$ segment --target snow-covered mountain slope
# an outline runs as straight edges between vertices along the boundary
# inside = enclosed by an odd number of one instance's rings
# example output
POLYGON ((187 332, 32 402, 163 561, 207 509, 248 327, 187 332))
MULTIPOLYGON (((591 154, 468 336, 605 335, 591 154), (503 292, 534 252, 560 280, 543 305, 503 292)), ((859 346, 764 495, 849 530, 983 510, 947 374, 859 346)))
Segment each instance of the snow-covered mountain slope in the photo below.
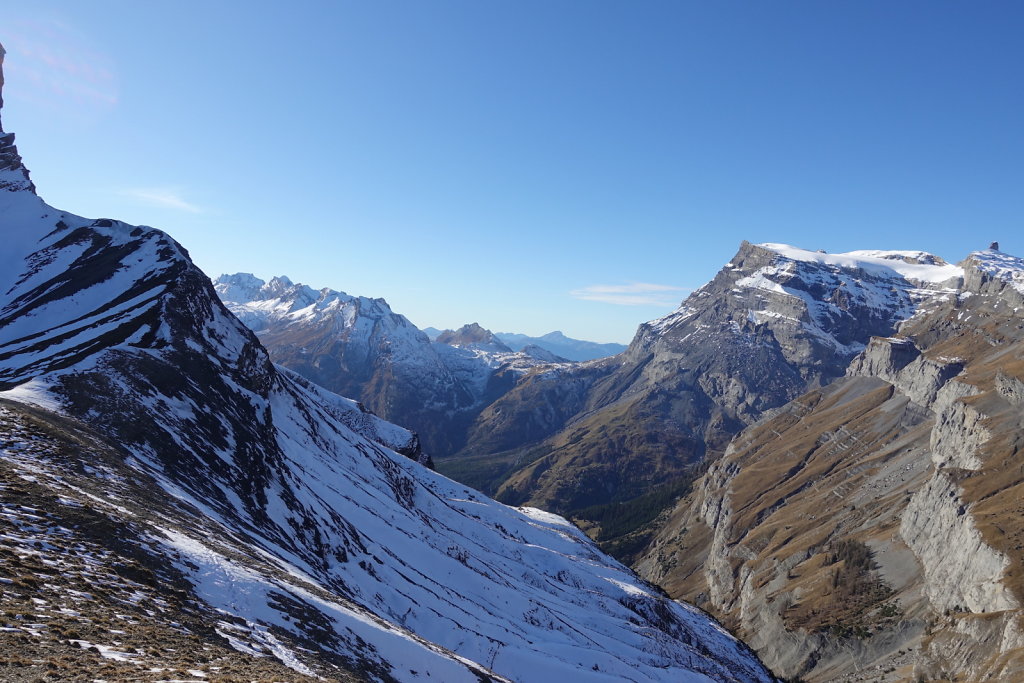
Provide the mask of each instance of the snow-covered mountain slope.
MULTIPOLYGON (((153 558, 179 581, 177 603, 188 605, 196 619, 218 615, 199 638, 252 655, 269 654, 301 674, 331 675, 332 666, 370 680, 581 680, 768 681, 771 677, 745 647, 696 610, 663 597, 607 556, 562 519, 535 510, 507 508, 448 480, 395 451, 416 455, 414 435, 364 412, 360 406, 274 365, 254 334, 223 306, 209 281, 170 237, 158 231, 105 219, 94 221, 55 211, 36 196, 8 135, 0 154, 0 224, 11 238, 0 243, 0 399, 6 399, 1 465, 39 488, 36 509, 53 508, 55 534, 88 535, 92 526, 63 524, 68 509, 86 505, 117 533, 101 534, 106 549, 153 558)), ((19 524, 16 547, 55 562, 45 530, 19 524)), ((326 306, 345 307, 340 296, 326 306)))
POLYGON ((247 273, 221 276, 213 282, 217 293, 233 313, 258 334, 274 361, 331 390, 357 399, 378 415, 418 432, 427 453, 446 456, 462 447, 466 428, 481 410, 510 389, 524 374, 544 364, 567 362, 537 351, 516 353, 489 338, 490 332, 477 328, 435 343, 403 316, 393 312, 384 300, 355 297, 328 288, 316 290, 281 276, 266 282, 247 273))
POLYGON ((520 350, 527 346, 534 345, 547 350, 556 355, 570 360, 581 361, 593 360, 615 355, 625 350, 627 346, 623 344, 611 343, 600 343, 569 338, 560 331, 554 331, 539 337, 533 337, 524 334, 498 332, 494 335, 513 350, 520 350))

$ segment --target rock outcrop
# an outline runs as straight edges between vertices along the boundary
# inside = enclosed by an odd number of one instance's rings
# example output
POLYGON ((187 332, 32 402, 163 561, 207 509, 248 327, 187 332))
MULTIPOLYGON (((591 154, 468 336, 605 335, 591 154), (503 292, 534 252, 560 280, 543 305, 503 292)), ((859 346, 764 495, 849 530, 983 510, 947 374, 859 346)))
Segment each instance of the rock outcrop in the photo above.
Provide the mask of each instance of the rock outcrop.
POLYGON ((3 65, 6 52, 5 48, 0 43, 0 133, 3 130, 2 125, 3 94, 4 79, 3 72, 3 65))
MULTIPOLYGON (((5 133, 2 124, 2 118, 0 118, 0 191, 25 191, 35 193, 35 188, 30 179, 27 168, 23 164, 21 158, 14 143, 15 139, 14 133, 5 133)), ((3 77, 3 62, 6 51, 0 44, 0 115, 2 115, 4 78, 3 77)))
POLYGON ((945 468, 941 468, 913 496, 901 516, 900 534, 920 563, 923 571, 922 586, 933 608, 940 613, 950 611, 976 613, 997 612, 1020 609, 1020 604, 1002 580, 1009 565, 1008 558, 985 543, 963 501, 960 487, 945 468))

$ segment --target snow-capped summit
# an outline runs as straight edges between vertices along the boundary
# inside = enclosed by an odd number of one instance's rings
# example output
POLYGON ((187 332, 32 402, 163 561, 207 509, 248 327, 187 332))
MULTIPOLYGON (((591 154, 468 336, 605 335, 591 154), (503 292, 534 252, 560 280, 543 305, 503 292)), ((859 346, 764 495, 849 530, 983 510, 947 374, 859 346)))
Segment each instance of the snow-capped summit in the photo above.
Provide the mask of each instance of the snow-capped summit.
POLYGON ((938 256, 922 251, 906 251, 862 250, 832 254, 821 251, 811 251, 783 244, 765 243, 757 246, 774 252, 791 261, 824 266, 835 272, 841 271, 888 278, 899 277, 911 282, 956 285, 959 278, 963 277, 962 268, 948 264, 938 256))
POLYGON ((261 297, 261 290, 266 283, 250 273, 237 273, 233 275, 222 275, 214 281, 215 289, 222 300, 226 302, 248 303, 261 297))
POLYGON ((702 301, 721 296, 731 302, 726 309, 729 322, 738 334, 752 333, 760 326, 767 326, 787 338, 782 347, 783 354, 792 359, 816 354, 815 348, 823 345, 826 357, 835 352, 847 358, 862 350, 870 335, 893 329, 923 306, 954 291, 963 282, 964 270, 926 252, 865 250, 833 254, 772 243, 756 245, 744 243, 738 253, 711 282, 694 292, 676 311, 645 326, 648 331, 663 333, 687 321, 704 309, 702 301))
POLYGON ((326 288, 316 290, 304 284, 295 284, 286 276, 275 276, 268 282, 247 273, 238 273, 233 275, 222 275, 214 281, 214 287, 223 302, 250 328, 259 331, 270 325, 321 324, 329 320, 334 330, 350 333, 358 313, 374 316, 377 320, 392 319, 397 326, 410 331, 415 330, 414 326, 401 316, 395 316, 384 300, 350 296, 346 293, 326 288))

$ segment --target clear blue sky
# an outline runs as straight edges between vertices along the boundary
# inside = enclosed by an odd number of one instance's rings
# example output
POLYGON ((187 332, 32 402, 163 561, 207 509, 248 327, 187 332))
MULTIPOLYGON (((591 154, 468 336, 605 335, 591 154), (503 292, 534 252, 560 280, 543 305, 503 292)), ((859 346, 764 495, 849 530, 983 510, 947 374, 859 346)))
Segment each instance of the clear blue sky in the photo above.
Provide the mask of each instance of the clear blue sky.
POLYGON ((947 1, 728 2, 552 0, 209 2, 66 1, 0 2, 0 40, 7 46, 4 128, 15 133, 43 198, 65 210, 161 227, 183 243, 206 273, 249 271, 386 299, 419 326, 453 327, 474 320, 494 330, 539 334, 555 329, 596 341, 628 341, 638 323, 667 313, 690 290, 710 279, 743 239, 841 251, 862 248, 925 249, 955 261, 997 239, 1008 253, 1024 254, 1024 3, 947 1))

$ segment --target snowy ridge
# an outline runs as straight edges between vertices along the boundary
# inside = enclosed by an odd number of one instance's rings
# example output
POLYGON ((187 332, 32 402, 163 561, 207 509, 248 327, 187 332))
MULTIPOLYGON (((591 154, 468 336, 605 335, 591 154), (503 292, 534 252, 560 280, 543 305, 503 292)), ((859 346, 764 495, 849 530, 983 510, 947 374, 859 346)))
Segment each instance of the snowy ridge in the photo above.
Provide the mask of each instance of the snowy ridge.
MULTIPOLYGON (((295 284, 286 276, 273 277, 268 283, 245 272, 232 275, 222 275, 214 281, 214 287, 221 299, 235 315, 253 330, 258 331, 273 323, 300 324, 305 321, 320 320, 329 317, 336 322, 339 334, 354 325, 360 312, 378 318, 395 315, 382 299, 373 300, 362 297, 353 297, 341 292, 325 288, 318 291, 301 284, 295 284)), ((415 327, 402 316, 397 316, 404 323, 396 326, 415 336, 415 327)))
POLYGON ((857 270, 879 276, 890 277, 895 274, 911 281, 923 283, 950 283, 955 286, 957 278, 963 278, 963 269, 957 266, 945 263, 941 258, 923 251, 899 251, 863 250, 832 254, 807 250, 783 244, 771 243, 757 245, 775 252, 793 261, 833 266, 846 270, 857 270))
POLYGON ((966 261, 983 273, 1006 283, 1020 294, 1024 294, 1024 259, 1004 253, 994 249, 990 249, 971 253, 966 261))
POLYGON ((655 334, 659 334, 670 328, 675 326, 696 315, 699 311, 683 302, 679 308, 666 315, 648 322, 645 325, 655 334))
POLYGON ((893 329, 912 317, 924 306, 955 293, 963 281, 964 269, 927 252, 864 250, 835 254, 807 250, 782 244, 766 243, 754 246, 746 244, 715 280, 696 291, 673 312, 645 325, 645 333, 658 335, 686 323, 702 313, 701 300, 727 286, 743 316, 733 318, 736 333, 744 333, 753 326, 784 324, 801 328, 803 337, 812 338, 847 358, 863 350, 868 335, 859 330, 858 319, 867 320, 872 328, 893 329))
POLYGON ((489 370, 505 365, 520 372, 525 372, 543 362, 566 362, 562 359, 549 360, 541 354, 512 352, 500 342, 460 344, 434 342, 403 315, 394 313, 384 299, 351 296, 343 292, 327 288, 316 290, 306 285, 293 283, 287 276, 274 277, 268 283, 246 272, 222 276, 214 280, 214 288, 227 307, 251 329, 259 333, 271 327, 324 325, 328 321, 333 327, 333 332, 365 347, 386 344, 390 359, 422 364, 435 362, 433 355, 439 355, 442 363, 450 359, 464 374, 471 365, 474 384, 486 383, 489 370), (460 353, 451 354, 450 348, 460 349, 460 353))
POLYGON ((9 387, 42 373, 68 366, 107 345, 157 336, 156 315, 160 299, 180 266, 181 250, 168 236, 156 230, 136 228, 106 219, 92 221, 54 210, 29 191, 0 193, 0 210, 15 239, 5 245, 0 283, 5 298, 0 302, 0 388, 9 387))

